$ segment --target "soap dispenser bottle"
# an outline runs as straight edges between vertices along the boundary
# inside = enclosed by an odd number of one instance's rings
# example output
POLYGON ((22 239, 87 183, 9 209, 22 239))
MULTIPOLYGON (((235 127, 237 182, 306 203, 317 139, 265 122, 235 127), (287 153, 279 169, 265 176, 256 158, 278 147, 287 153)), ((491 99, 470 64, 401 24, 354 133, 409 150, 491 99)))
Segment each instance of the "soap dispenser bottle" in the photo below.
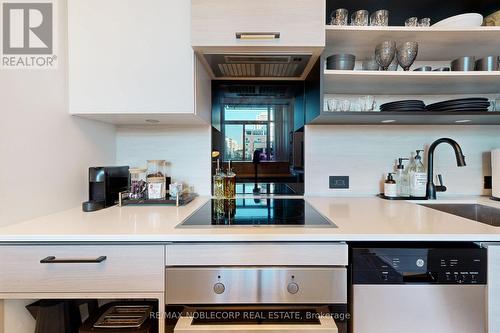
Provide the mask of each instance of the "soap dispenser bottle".
POLYGON ((393 173, 388 173, 387 178, 384 184, 384 196, 387 197, 394 198, 398 196, 397 191, 397 184, 393 177, 393 173))
POLYGON ((408 171, 409 172, 410 186, 410 196, 415 197, 426 197, 427 174, 425 170, 425 167, 422 161, 420 154, 424 150, 416 150, 416 154, 410 167, 408 171))
POLYGON ((410 197, 409 180, 409 175, 403 163, 403 161, 409 161, 409 159, 407 158, 398 158, 397 172, 396 175, 397 193, 398 197, 410 197))

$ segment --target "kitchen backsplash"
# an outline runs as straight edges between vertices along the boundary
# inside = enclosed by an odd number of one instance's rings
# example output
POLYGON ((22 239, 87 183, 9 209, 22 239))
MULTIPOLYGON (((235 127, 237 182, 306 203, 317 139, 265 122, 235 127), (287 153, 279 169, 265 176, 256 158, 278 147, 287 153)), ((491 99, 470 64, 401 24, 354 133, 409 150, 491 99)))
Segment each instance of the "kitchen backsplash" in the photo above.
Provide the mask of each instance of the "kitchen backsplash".
POLYGON ((500 126, 349 126, 312 125, 306 126, 305 135, 306 148, 305 153, 305 195, 338 196, 355 196, 372 195, 381 192, 384 174, 393 170, 396 158, 407 157, 417 149, 426 149, 435 140, 442 137, 454 138, 460 144, 466 157, 467 167, 457 168, 452 148, 445 144, 438 146, 435 156, 435 174, 442 174, 448 190, 447 195, 463 194, 470 195, 490 195, 492 190, 484 190, 484 176, 491 176, 491 166, 490 151, 495 148, 500 148, 500 126), (329 189, 329 176, 350 176, 350 188, 343 190, 329 189))
POLYGON ((126 126, 117 128, 116 141, 116 161, 118 165, 128 165, 132 167, 146 166, 146 159, 163 159, 169 161, 172 180, 176 182, 183 182, 194 187, 195 192, 201 195, 209 195, 211 191, 211 166, 210 162, 211 140, 210 125, 205 126, 126 126))

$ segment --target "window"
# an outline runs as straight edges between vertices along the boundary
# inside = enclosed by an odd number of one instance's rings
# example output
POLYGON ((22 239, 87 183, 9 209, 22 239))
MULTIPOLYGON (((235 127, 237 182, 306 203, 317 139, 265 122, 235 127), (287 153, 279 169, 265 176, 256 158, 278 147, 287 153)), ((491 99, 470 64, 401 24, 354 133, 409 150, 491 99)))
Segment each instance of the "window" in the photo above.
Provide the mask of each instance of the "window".
POLYGON ((270 160, 274 160, 274 155, 272 151, 274 141, 274 137, 270 137, 270 130, 274 130, 274 121, 270 121, 274 112, 274 107, 270 106, 253 106, 225 105, 223 115, 223 129, 225 142, 224 155, 224 160, 245 161, 252 161, 254 152, 260 150, 262 159, 270 160))
POLYGON ((229 161, 227 160, 232 160, 239 161, 243 160, 243 137, 244 125, 238 125, 240 124, 233 125, 229 124, 225 126, 224 130, 225 132, 225 139, 224 160, 229 161))
POLYGON ((227 121, 267 121, 269 117, 269 109, 266 105, 265 107, 259 106, 254 107, 250 106, 236 106, 226 105, 224 108, 224 120, 227 121))

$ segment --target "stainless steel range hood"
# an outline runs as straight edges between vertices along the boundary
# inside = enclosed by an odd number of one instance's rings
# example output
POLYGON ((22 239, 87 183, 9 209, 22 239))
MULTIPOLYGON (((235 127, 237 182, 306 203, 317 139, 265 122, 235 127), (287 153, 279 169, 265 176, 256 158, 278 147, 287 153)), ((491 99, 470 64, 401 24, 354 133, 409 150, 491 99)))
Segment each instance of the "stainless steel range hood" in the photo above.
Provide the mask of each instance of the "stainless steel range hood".
POLYGON ((312 55, 304 53, 245 53, 223 54, 216 54, 204 53, 203 56, 215 79, 236 79, 249 78, 260 79, 265 78, 296 79, 300 79, 303 75, 307 66, 311 59, 312 55))

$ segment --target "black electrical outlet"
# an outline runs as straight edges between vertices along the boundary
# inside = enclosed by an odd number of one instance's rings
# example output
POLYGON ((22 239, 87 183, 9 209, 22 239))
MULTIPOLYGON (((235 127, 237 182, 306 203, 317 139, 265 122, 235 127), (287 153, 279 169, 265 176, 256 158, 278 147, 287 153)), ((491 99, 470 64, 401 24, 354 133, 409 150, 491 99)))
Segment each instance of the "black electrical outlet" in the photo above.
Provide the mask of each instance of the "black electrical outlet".
POLYGON ((330 176, 329 179, 329 188, 332 189, 349 189, 349 176, 330 176))
POLYGON ((492 176, 485 176, 484 179, 484 189, 492 189, 492 176))

